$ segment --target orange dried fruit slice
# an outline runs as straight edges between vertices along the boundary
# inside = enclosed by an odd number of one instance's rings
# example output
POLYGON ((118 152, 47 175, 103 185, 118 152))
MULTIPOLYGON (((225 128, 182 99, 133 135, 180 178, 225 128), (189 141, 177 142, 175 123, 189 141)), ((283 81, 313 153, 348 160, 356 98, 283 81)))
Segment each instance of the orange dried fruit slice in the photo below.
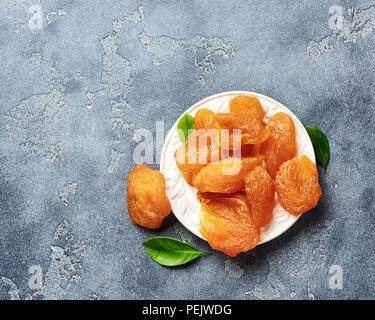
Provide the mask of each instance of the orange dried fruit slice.
POLYGON ((196 114, 194 118, 194 127, 196 130, 203 129, 215 129, 217 124, 215 114, 214 112, 208 109, 204 108, 205 109, 200 109, 196 114))
POLYGON ((241 146, 241 157, 248 157, 252 155, 253 149, 253 145, 249 144, 245 144, 241 146))
MULTIPOLYGON (((237 129, 241 129, 241 144, 257 144, 267 140, 269 134, 269 130, 257 116, 251 113, 238 113, 217 113, 216 118, 221 128, 230 130, 237 129)), ((231 142, 234 140, 230 137, 229 141, 231 142)))
POLYGON ((233 194, 210 194, 198 193, 198 198, 201 203, 201 209, 199 215, 201 225, 200 230, 201 234, 209 243, 213 249, 221 251, 229 256, 233 257, 242 252, 245 252, 253 248, 259 243, 260 237, 260 229, 254 224, 245 193, 244 192, 233 194))
POLYGON ((264 155, 267 169, 273 179, 281 164, 288 160, 292 159, 296 154, 296 141, 295 128, 293 120, 290 116, 285 113, 281 112, 272 116, 269 120, 267 124, 269 131, 269 138, 261 145, 260 154, 264 155))
POLYGON ((183 176, 188 183, 192 184, 194 177, 198 174, 200 170, 213 160, 214 161, 218 161, 220 157, 219 139, 216 130, 209 130, 207 131, 202 129, 200 130, 194 130, 180 147, 176 151, 174 155, 176 163, 183 176))
POLYGON ((225 159, 231 157, 239 157, 237 158, 243 157, 247 157, 252 156, 253 152, 253 145, 249 144, 247 145, 241 145, 240 149, 239 150, 227 149, 221 149, 221 155, 220 153, 221 158, 219 159, 225 159))
POLYGON ((261 149, 262 143, 258 143, 260 144, 256 144, 252 145, 252 150, 251 148, 250 156, 258 156, 260 155, 260 151, 261 149))
POLYGON ((245 186, 245 183, 243 179, 246 173, 262 163, 264 157, 260 156, 258 157, 232 158, 225 159, 215 162, 210 163, 206 166, 202 168, 193 180, 193 186, 201 192, 228 193, 232 193, 243 190, 245 186))
POLYGON ((240 113, 244 114, 249 113, 254 115, 262 121, 265 115, 265 112, 258 98, 240 95, 232 99, 229 104, 229 109, 231 113, 240 113))
POLYGON ((274 183, 268 172, 260 166, 258 166, 246 174, 244 178, 245 184, 245 189, 247 197, 251 207, 252 216, 255 224, 259 227, 263 227, 267 226, 272 219, 273 215, 273 211, 275 198, 275 188, 274 183))
POLYGON ((131 219, 134 223, 147 228, 155 229, 160 227, 164 218, 170 214, 171 208, 169 201, 165 193, 165 179, 163 175, 160 171, 152 169, 144 165, 140 164, 133 169, 128 175, 127 194, 128 211, 131 219))
POLYGON ((297 216, 311 209, 316 206, 319 200, 322 195, 322 191, 318 179, 318 172, 316 166, 307 156, 303 155, 287 161, 281 165, 276 175, 275 183, 276 189, 281 206, 290 213, 297 216))
POLYGON ((227 149, 233 150, 235 148, 240 149, 241 139, 238 144, 233 142, 233 130, 220 130, 222 129, 216 118, 216 116, 214 112, 208 109, 200 109, 196 114, 194 118, 194 126, 196 130, 217 130, 218 140, 220 147, 227 149))

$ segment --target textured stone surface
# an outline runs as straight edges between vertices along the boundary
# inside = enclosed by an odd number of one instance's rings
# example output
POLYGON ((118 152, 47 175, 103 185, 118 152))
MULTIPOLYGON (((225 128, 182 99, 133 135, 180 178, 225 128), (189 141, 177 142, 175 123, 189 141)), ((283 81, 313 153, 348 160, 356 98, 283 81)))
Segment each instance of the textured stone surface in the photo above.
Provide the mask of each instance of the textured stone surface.
MULTIPOLYGON (((335 1, 216 1, 141 1, 2 0, 0 6, 0 200, 0 299, 108 299, 149 298, 314 299, 375 298, 374 260, 374 147, 375 1, 337 1, 342 10, 341 28, 331 28, 329 22, 335 11, 329 12, 335 1), (317 207, 303 216, 294 227, 277 239, 233 260, 218 252, 177 269, 163 268, 152 261, 142 248, 141 242, 152 236, 162 235, 180 238, 204 250, 210 249, 207 244, 191 234, 171 215, 159 231, 144 230, 132 224, 127 214, 125 188, 127 174, 134 166, 132 152, 140 140, 136 130, 144 128, 156 133, 155 121, 163 121, 166 131, 184 110, 207 95, 229 90, 248 90, 265 94, 287 105, 303 122, 320 128, 327 134, 331 147, 331 158, 327 175, 320 170, 320 180, 325 194, 317 207), (343 289, 329 289, 330 269, 335 264, 343 270, 343 289), (29 286, 31 266, 41 266, 43 285, 37 290, 29 286), (42 20, 41 29, 32 18, 40 8, 42 20)), ((153 169, 159 167, 155 149, 153 169)))

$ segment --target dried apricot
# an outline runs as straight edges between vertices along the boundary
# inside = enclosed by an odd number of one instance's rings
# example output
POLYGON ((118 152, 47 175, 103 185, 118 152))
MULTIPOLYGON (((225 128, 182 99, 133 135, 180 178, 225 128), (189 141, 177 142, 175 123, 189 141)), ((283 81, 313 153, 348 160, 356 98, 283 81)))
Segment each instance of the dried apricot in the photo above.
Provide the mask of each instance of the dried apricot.
MULTIPOLYGON (((262 142, 266 140, 269 135, 269 131, 267 127, 263 124, 262 120, 255 115, 247 113, 217 113, 216 118, 221 128, 233 130, 234 129, 241 129, 241 144, 257 144, 262 142)), ((231 137, 228 141, 232 141, 231 137)))
POLYGON ((194 178, 202 168, 212 161, 218 161, 220 158, 220 150, 218 140, 217 131, 213 129, 213 134, 210 129, 208 131, 200 129, 202 130, 194 130, 180 147, 176 151, 174 155, 176 163, 186 181, 190 184, 192 184, 194 178))
POLYGON ((253 248, 259 243, 260 237, 260 229, 254 224, 245 193, 244 192, 233 194, 208 194, 198 193, 198 198, 201 203, 201 209, 199 215, 201 227, 200 231, 203 236, 209 243, 213 249, 221 251, 232 257, 236 256, 241 252, 245 252, 253 248))
POLYGON ((245 144, 241 146, 241 157, 247 157, 252 155, 253 149, 253 145, 249 144, 245 144))
POLYGON ((245 191, 251 207, 252 216, 255 224, 259 227, 264 227, 269 224, 273 216, 273 212, 275 196, 275 188, 274 183, 268 172, 260 166, 258 166, 246 174, 244 178, 245 184, 245 191))
POLYGON ((241 148, 240 147, 241 141, 235 143, 233 140, 233 130, 231 130, 224 128, 224 130, 220 130, 222 129, 216 118, 216 116, 214 112, 208 109, 200 109, 196 114, 194 118, 194 126, 196 130, 217 130, 219 145, 226 149, 234 150, 232 149, 236 148, 237 150, 241 148))
POLYGON ((231 157, 245 157, 252 156, 253 152, 253 145, 249 144, 244 144, 243 146, 242 144, 239 150, 227 149, 221 149, 220 159, 225 159, 231 157))
POLYGON ((171 208, 169 201, 165 193, 165 179, 163 175, 160 171, 152 169, 144 165, 140 164, 131 171, 128 176, 127 194, 128 210, 130 218, 134 223, 150 229, 155 229, 160 227, 164 218, 170 214, 171 208))
POLYGON ((264 118, 265 114, 265 112, 258 98, 240 95, 232 99, 229 104, 229 109, 231 113, 235 113, 236 112, 244 114, 249 112, 254 115, 258 117, 261 121, 264 118))
POLYGON ((194 127, 196 130, 203 129, 215 129, 216 127, 216 120, 215 113, 212 111, 208 109, 200 109, 196 114, 194 118, 194 127))
POLYGON ((281 164, 288 160, 292 159, 296 154, 296 141, 295 128, 293 120, 290 116, 285 113, 281 112, 272 116, 268 121, 267 126, 269 129, 269 138, 261 145, 260 154, 265 155, 265 161, 268 171, 273 179, 281 164))
POLYGON ((243 179, 246 173, 262 163, 264 157, 261 156, 257 157, 233 158, 224 159, 216 162, 209 163, 206 167, 205 165, 193 179, 193 186, 201 192, 231 193, 243 190, 245 186, 245 183, 243 179))
POLYGON ((275 182, 276 189, 281 206, 290 213, 297 216, 311 209, 316 206, 322 194, 318 179, 318 172, 315 164, 307 157, 303 155, 304 156, 296 157, 282 164, 277 172, 275 182))
POLYGON ((258 143, 260 144, 254 144, 250 153, 250 156, 256 156, 260 155, 260 151, 262 144, 263 143, 258 143))

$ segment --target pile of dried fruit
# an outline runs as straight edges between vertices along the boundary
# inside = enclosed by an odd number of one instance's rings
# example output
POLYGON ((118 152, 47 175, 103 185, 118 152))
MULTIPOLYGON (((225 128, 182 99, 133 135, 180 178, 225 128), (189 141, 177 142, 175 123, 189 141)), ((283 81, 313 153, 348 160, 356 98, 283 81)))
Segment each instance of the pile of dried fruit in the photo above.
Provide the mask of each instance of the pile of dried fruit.
POLYGON ((256 246, 259 242, 262 228, 267 226, 273 218, 273 211, 276 195, 282 207, 291 214, 298 216, 316 206, 322 194, 318 179, 318 172, 315 164, 305 156, 296 157, 296 137, 293 119, 285 113, 281 112, 272 116, 266 125, 263 121, 265 113, 259 100, 255 97, 238 96, 230 101, 228 113, 215 113, 206 109, 199 110, 194 117, 195 130, 175 152, 175 160, 186 181, 198 190, 198 198, 201 203, 200 222, 200 232, 213 248, 222 251, 230 256, 235 256, 256 246), (237 144, 234 138, 237 133, 237 144), (230 135, 224 139, 225 134, 230 135))
MULTIPOLYGON (((228 113, 215 113, 207 109, 200 109, 193 119, 190 115, 186 122, 194 122, 194 130, 190 135, 186 132, 178 132, 184 143, 175 151, 175 161, 186 181, 198 190, 198 199, 201 203, 200 220, 200 232, 213 248, 222 251, 231 257, 254 248, 260 242, 262 229, 272 221, 276 198, 287 212, 297 216, 316 206, 322 194, 318 179, 318 172, 315 164, 305 156, 296 157, 296 137, 293 119, 285 113, 281 112, 272 116, 265 125, 264 120, 265 112, 257 97, 238 96, 230 101, 228 113)), ((168 199, 165 194, 165 180, 162 174, 143 165, 139 165, 128 174, 128 211, 133 222, 148 228, 158 228, 171 209, 168 199)))

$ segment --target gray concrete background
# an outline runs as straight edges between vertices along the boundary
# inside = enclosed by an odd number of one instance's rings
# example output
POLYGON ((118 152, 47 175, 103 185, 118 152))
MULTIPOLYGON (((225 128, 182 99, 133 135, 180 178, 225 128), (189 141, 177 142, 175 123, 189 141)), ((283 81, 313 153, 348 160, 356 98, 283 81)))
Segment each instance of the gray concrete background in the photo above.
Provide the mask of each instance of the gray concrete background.
POLYGON ((374 147, 375 1, 183 1, 59 0, 1 0, 0 9, 0 299, 279 299, 321 299, 374 298, 374 147), (164 268, 153 262, 142 249, 141 242, 153 236, 169 236, 182 239, 204 250, 210 249, 207 244, 191 234, 171 215, 158 231, 145 230, 132 224, 127 214, 125 188, 128 173, 134 166, 132 151, 138 142, 135 130, 145 128, 155 131, 155 121, 164 121, 166 131, 184 110, 204 97, 227 90, 248 90, 265 94, 285 104, 307 125, 317 126, 327 134, 331 147, 331 157, 327 175, 320 169, 320 180, 324 195, 316 208, 303 216, 294 227, 277 239, 232 259, 218 252, 176 269, 164 268), (343 270, 343 290, 329 289, 330 269, 335 264, 343 270), (44 285, 37 291, 29 287, 31 266, 40 266, 44 285), (329 23, 334 4, 341 6, 344 18, 341 28, 330 29, 329 23), (42 29, 37 27, 29 10, 33 4, 42 10, 42 29))

